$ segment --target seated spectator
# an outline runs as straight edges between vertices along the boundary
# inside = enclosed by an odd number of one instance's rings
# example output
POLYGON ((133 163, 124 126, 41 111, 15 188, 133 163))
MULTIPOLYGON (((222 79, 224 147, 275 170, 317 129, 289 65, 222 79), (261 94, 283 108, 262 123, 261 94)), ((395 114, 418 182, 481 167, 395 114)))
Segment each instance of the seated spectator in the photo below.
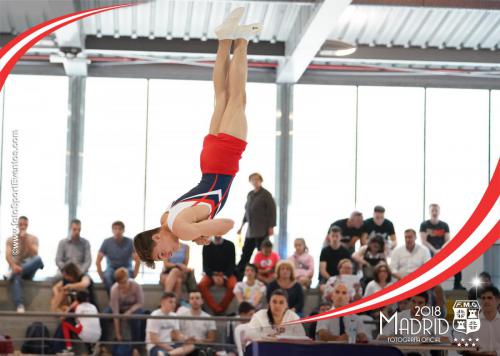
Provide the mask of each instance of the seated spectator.
MULTIPOLYGON (((149 356, 158 356, 162 354, 176 356, 186 355, 194 351, 193 338, 189 338, 181 333, 178 319, 148 319, 146 325, 146 345, 149 356), (186 343, 183 345, 170 345, 171 341, 186 343)), ((176 300, 175 294, 171 292, 167 292, 162 295, 160 302, 160 308, 153 311, 150 316, 175 316, 176 300)))
MULTIPOLYGON (((216 331, 217 329, 215 321, 211 320, 180 320, 180 329, 183 334, 190 338, 196 343, 212 343, 216 341, 216 331)), ((200 292, 191 292, 189 295, 189 302, 191 308, 180 307, 177 314, 183 316, 204 317, 210 317, 210 315, 202 311, 203 300, 200 292)))
POLYGON ((353 273, 353 264, 351 260, 346 258, 339 262, 338 267, 339 274, 331 277, 328 280, 325 284, 324 287, 323 299, 327 301, 331 301, 330 298, 333 291, 334 286, 339 283, 345 284, 348 288, 350 301, 357 300, 361 298, 362 294, 362 290, 359 277, 353 273))
POLYGON ((181 298, 183 284, 185 284, 188 292, 193 291, 197 288, 195 279, 193 269, 188 267, 190 255, 190 250, 189 245, 180 242, 180 246, 179 250, 175 251, 170 258, 168 258, 163 261, 164 265, 163 270, 160 276, 160 283, 163 287, 164 292, 175 292, 177 302, 179 302, 181 298))
MULTIPOLYGON (((91 256, 90 245, 87 240, 80 236, 81 228, 81 222, 77 219, 72 219, 70 226, 70 236, 60 241, 58 245, 56 256, 56 264, 60 271, 68 264, 72 263, 76 265, 82 274, 87 274, 91 263, 91 256)), ((56 280, 60 279, 61 275, 57 275, 56 280)))
POLYGON ((471 288, 468 293, 468 299, 470 300, 474 300, 478 299, 481 293, 482 289, 493 285, 492 282, 491 275, 487 272, 484 271, 479 274, 477 286, 476 285, 471 288))
POLYGON ((319 277, 320 285, 320 290, 324 292, 324 285, 329 278, 339 274, 338 267, 339 262, 344 259, 349 259, 351 255, 347 249, 341 245, 340 241, 341 237, 341 231, 339 227, 335 226, 330 226, 327 237, 329 245, 322 249, 320 257, 320 273, 319 277))
POLYGON ((287 304, 290 310, 300 315, 302 312, 304 304, 304 294, 302 286, 296 281, 294 268, 291 262, 287 260, 281 260, 276 267, 276 279, 267 285, 267 294, 268 302, 274 291, 278 289, 286 291, 288 296, 287 304))
POLYGON ((249 323, 245 333, 245 338, 250 341, 260 339, 264 337, 273 337, 280 336, 284 337, 288 336, 297 337, 302 337, 306 338, 305 330, 302 324, 282 325, 282 324, 293 321, 298 320, 299 316, 294 312, 288 308, 288 296, 285 290, 278 289, 273 291, 272 295, 270 297, 268 309, 263 309, 255 313, 249 323))
POLYGON ((203 298, 206 302, 207 306, 216 314, 222 314, 224 313, 234 297, 233 290, 237 282, 235 274, 235 247, 232 241, 224 239, 220 236, 215 236, 209 245, 203 246, 202 254, 203 262, 203 268, 204 274, 198 286, 203 298), (220 287, 225 287, 226 291, 224 296, 220 303, 217 302, 209 290, 212 285, 220 287))
POLYGON ((411 298, 407 299, 405 299, 398 302, 397 302, 396 306, 396 310, 398 313, 406 310, 410 310, 411 308, 411 298))
POLYGON ((294 242, 295 251, 293 255, 288 258, 293 263, 297 280, 303 287, 303 288, 308 289, 310 286, 312 278, 314 274, 314 263, 313 258, 308 252, 308 248, 303 238, 297 238, 294 242))
POLYGON ((397 245, 397 241, 394 227, 393 223, 389 220, 385 218, 385 208, 378 205, 374 207, 373 217, 368 219, 364 220, 363 227, 364 233, 361 241, 369 241, 370 238, 376 235, 381 235, 384 241, 385 245, 385 249, 386 255, 390 255, 390 253, 397 245))
POLYGON ((498 289, 492 285, 485 287, 480 291, 479 298, 481 309, 479 316, 481 325, 479 330, 473 333, 470 337, 479 338, 479 352, 466 353, 471 356, 485 355, 484 356, 500 355, 500 339, 499 335, 500 327, 500 314, 497 309, 500 307, 500 293, 498 289))
MULTIPOLYGON (((329 311, 332 307, 331 303, 324 301, 320 303, 319 307, 318 307, 314 309, 313 310, 309 316, 313 316, 319 314, 325 313, 329 311)), ((312 339, 315 340, 319 340, 319 336, 317 334, 317 322, 311 322, 309 325, 309 329, 307 332, 307 336, 312 339)))
POLYGON ((140 261, 134 250, 132 239, 128 238, 123 235, 125 227, 122 221, 115 221, 112 225, 112 230, 113 236, 104 240, 97 255, 96 263, 97 271, 105 287, 107 293, 109 294, 111 286, 115 283, 114 275, 116 270, 121 267, 126 268, 129 272, 130 277, 135 278, 139 271, 140 265, 140 261), (106 269, 102 271, 102 261, 105 256, 106 260, 106 269), (132 259, 134 259, 135 264, 132 270, 132 259))
POLYGON ((275 275, 274 271, 276 264, 280 258, 277 253, 272 251, 273 245, 270 240, 264 240, 261 245, 261 249, 256 255, 253 262, 257 267, 258 270, 257 279, 266 284, 270 283, 271 281, 275 279, 275 275))
MULTIPOLYGON (((234 337, 236 328, 242 325, 247 326, 249 321, 231 321, 227 323, 226 335, 226 339, 227 343, 234 345, 235 341, 234 337)), ((241 318, 252 318, 252 317, 257 309, 251 304, 245 301, 243 301, 238 308, 238 316, 241 318)))
POLYGON ((363 216, 361 212, 355 211, 351 213, 349 218, 338 220, 331 224, 331 227, 336 226, 340 228, 341 232, 341 243, 349 252, 351 256, 355 249, 355 245, 358 240, 362 246, 367 242, 361 240, 364 232, 363 229, 363 216))
MULTIPOLYGON (((62 330, 65 340, 66 352, 72 352, 71 332, 78 335, 79 339, 86 343, 94 343, 98 342, 101 336, 101 327, 98 317, 76 317, 76 326, 65 320, 62 321, 62 330)), ((89 302, 89 294, 85 291, 79 291, 76 295, 76 299, 70 307, 69 310, 77 314, 97 314, 98 312, 97 307, 89 302)))
POLYGON ((262 306, 264 298, 263 298, 266 292, 266 286, 260 281, 256 279, 257 275, 257 267, 253 264, 247 264, 245 271, 245 280, 237 283, 234 288, 233 292, 237 299, 239 304, 247 302, 254 306, 255 308, 260 309, 262 306))
POLYGON ((366 245, 360 247, 352 256, 353 260, 358 263, 359 267, 363 271, 362 285, 365 286, 374 278, 374 271, 375 267, 381 262, 386 262, 385 244, 382 235, 376 235, 371 237, 366 245))
POLYGON ((369 282, 365 289, 364 297, 366 297, 385 288, 386 287, 394 283, 392 277, 392 273, 388 265, 384 262, 380 262, 374 269, 374 273, 373 280, 369 282))
POLYGON ((6 274, 6 279, 10 280, 10 286, 12 299, 17 311, 21 313, 25 311, 24 302, 24 296, 22 284, 22 280, 32 280, 38 269, 43 269, 44 265, 40 256, 38 256, 38 248, 39 242, 37 237, 27 232, 28 224, 28 218, 21 215, 18 219, 18 228, 19 230, 15 246, 13 237, 8 238, 6 244, 6 259, 10 269, 9 273, 6 274))
MULTIPOLYGON (((352 327, 356 332, 356 342, 367 342, 368 340, 367 334, 365 330, 363 322, 358 315, 351 315, 342 317, 323 320, 320 320, 317 325, 317 331, 320 341, 349 341, 348 332, 352 327)), ((332 293, 333 309, 343 307, 349 303, 349 293, 348 288, 344 283, 339 283, 334 286, 332 293)))
POLYGON ((390 265, 394 278, 400 279, 415 271, 430 259, 430 255, 429 251, 426 247, 416 244, 416 232, 412 229, 408 229, 404 231, 405 241, 405 245, 399 247, 394 250, 391 255, 391 261, 390 265))
MULTIPOLYGON (((134 314, 139 315, 144 313, 143 307, 144 303, 144 295, 142 286, 129 277, 128 269, 122 267, 115 270, 115 279, 116 281, 111 288, 110 293, 110 300, 109 305, 104 312, 107 313, 130 315, 134 314)), ((144 327, 144 321, 141 319, 128 319, 131 337, 131 341, 140 341, 144 339, 142 334, 144 327)), ((115 336, 116 341, 123 341, 121 326, 121 319, 115 318, 113 321, 115 336)))
POLYGON ((76 264, 70 263, 62 268, 62 275, 63 279, 56 283, 52 288, 53 294, 50 304, 50 311, 55 312, 65 312, 74 301, 76 297, 76 293, 79 291, 87 291, 89 295, 90 304, 96 305, 93 289, 93 283, 90 277, 80 271, 76 264))

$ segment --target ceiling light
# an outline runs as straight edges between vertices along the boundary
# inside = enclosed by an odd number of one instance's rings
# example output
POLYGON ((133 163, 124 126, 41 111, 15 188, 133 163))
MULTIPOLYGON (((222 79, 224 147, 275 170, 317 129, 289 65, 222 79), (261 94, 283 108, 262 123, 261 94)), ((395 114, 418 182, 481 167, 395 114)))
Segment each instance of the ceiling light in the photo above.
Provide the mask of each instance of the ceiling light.
POLYGON ((321 48, 319 52, 318 51, 318 56, 323 57, 343 56, 347 56, 352 54, 358 49, 355 45, 345 42, 337 40, 327 40, 321 48))

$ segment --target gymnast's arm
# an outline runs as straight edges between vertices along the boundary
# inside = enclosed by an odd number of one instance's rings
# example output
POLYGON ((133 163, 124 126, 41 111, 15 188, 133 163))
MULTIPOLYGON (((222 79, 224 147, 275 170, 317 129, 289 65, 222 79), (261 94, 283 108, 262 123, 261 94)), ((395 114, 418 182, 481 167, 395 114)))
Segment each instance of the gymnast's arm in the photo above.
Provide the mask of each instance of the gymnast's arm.
POLYGON ((204 236, 206 237, 215 236, 223 236, 232 229, 234 225, 234 221, 230 219, 224 219, 220 218, 222 219, 205 220, 198 222, 189 222, 177 219, 174 225, 173 229, 173 233, 177 236, 182 240, 191 241, 204 236))

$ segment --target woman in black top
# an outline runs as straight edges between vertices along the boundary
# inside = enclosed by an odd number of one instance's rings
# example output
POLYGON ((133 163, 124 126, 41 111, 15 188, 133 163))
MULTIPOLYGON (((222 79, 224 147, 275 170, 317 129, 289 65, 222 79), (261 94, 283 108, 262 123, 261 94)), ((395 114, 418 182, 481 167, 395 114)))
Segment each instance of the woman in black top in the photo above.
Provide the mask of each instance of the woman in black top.
POLYGON ((385 251, 385 242, 383 236, 379 235, 375 235, 369 239, 368 244, 362 247, 352 255, 352 259, 358 263, 363 272, 362 284, 364 288, 374 277, 374 271, 375 267, 381 262, 386 262, 387 259, 385 251))
POLYGON ((268 302, 274 290, 278 289, 282 289, 286 291, 288 295, 288 305, 291 310, 298 314, 302 313, 304 302, 304 298, 303 289, 300 283, 296 282, 295 274, 293 264, 287 260, 281 260, 276 267, 276 279, 267 286, 267 296, 268 302))

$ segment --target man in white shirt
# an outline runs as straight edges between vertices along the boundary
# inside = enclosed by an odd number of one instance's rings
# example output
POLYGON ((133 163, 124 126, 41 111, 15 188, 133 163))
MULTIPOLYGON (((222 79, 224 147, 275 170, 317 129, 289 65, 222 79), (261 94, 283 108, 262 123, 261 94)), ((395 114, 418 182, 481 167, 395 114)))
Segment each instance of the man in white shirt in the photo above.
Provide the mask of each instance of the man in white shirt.
POLYGON ((495 286, 488 286, 481 290, 479 298, 481 306, 481 311, 479 316, 481 325, 479 330, 471 335, 474 339, 479 338, 478 344, 480 349, 478 352, 469 353, 476 356, 500 356, 500 314, 498 311, 498 307, 500 304, 500 292, 495 286))
POLYGON ((404 231, 405 241, 405 245, 395 248, 391 255, 391 261, 390 265, 393 277, 400 279, 413 272, 416 270, 430 259, 430 252, 426 247, 416 244, 416 231, 412 229, 408 229, 404 231))
MULTIPOLYGON (((348 334, 349 330, 355 330, 356 334, 356 340, 359 342, 367 342, 368 340, 367 334, 365 330, 364 323, 358 315, 350 315, 344 317, 322 320, 317 323, 317 333, 321 341, 348 341, 348 334)), ((344 283, 339 283, 334 286, 331 294, 331 298, 333 302, 333 308, 331 309, 339 308, 348 304, 350 299, 349 288, 344 283)))
MULTIPOLYGON (((175 355, 173 356, 186 355, 192 352, 195 348, 193 344, 194 340, 180 333, 179 320, 175 319, 148 319, 146 326, 146 339, 148 354, 150 356, 175 355), (181 346, 176 345, 172 346, 169 344, 173 341, 178 341, 187 343, 181 346)), ((166 292, 161 296, 160 308, 152 312, 150 316, 175 316, 176 298, 175 294, 171 292, 166 292)))
MULTIPOLYGON (((180 328, 181 332, 189 337, 192 337, 196 343, 212 343, 216 341, 216 323, 212 320, 180 320, 180 328)), ((192 308, 183 308, 182 312, 179 309, 178 315, 183 316, 210 317, 210 315, 202 311, 203 300, 200 292, 191 292, 189 295, 189 303, 192 308)))

